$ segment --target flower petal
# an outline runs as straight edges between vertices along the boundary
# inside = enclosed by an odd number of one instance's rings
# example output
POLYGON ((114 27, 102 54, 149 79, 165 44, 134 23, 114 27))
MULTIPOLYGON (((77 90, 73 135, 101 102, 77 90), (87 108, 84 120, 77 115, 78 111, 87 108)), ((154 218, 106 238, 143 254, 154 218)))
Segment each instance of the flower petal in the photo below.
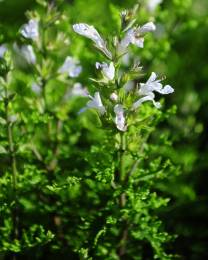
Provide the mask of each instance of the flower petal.
POLYGON ((140 37, 141 38, 136 39, 135 44, 137 47, 142 48, 144 47, 144 38, 140 37))
POLYGON ((155 72, 152 72, 151 75, 147 81, 146 84, 150 83, 156 80, 157 76, 155 72))
POLYGON ((138 108, 143 102, 149 101, 153 101, 155 99, 150 96, 146 96, 139 99, 139 100, 134 103, 133 104, 132 109, 134 110, 138 108))
POLYGON ((77 24, 74 24, 73 27, 74 31, 79 34, 88 38, 92 40, 100 47, 102 47, 104 43, 104 41, 101 37, 97 31, 94 27, 89 25, 85 23, 81 23, 77 24))
POLYGON ((153 22, 149 22, 145 24, 140 28, 139 27, 139 32, 143 34, 149 32, 155 31, 156 29, 156 27, 154 23, 153 22))
POLYGON ((174 89, 169 85, 168 85, 164 86, 164 88, 162 90, 161 89, 159 93, 164 94, 170 94, 174 92, 174 89))

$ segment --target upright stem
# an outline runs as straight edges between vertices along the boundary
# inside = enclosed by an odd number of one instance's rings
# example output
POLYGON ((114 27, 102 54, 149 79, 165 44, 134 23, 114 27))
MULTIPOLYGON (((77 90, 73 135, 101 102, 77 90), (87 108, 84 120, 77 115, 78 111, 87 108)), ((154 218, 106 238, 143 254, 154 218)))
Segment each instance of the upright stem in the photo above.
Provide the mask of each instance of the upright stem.
MULTIPOLYGON (((120 149, 119 154, 120 152, 119 161, 119 172, 120 176, 119 180, 121 185, 122 185, 126 184, 124 183, 126 179, 125 166, 125 160, 126 142, 125 135, 124 133, 120 133, 120 149)), ((121 260, 122 257, 126 251, 126 244, 128 237, 128 224, 124 219, 124 228, 121 230, 120 237, 118 252, 118 255, 121 260)), ((126 200, 126 195, 124 191, 120 196, 120 201, 119 201, 121 210, 124 206, 125 208, 126 200)))
POLYGON ((120 133, 120 160, 119 164, 120 172, 120 182, 123 182, 125 175, 124 160, 124 155, 126 147, 124 146, 126 146, 125 137, 124 133, 122 133, 124 132, 120 133))
MULTIPOLYGON (((17 239, 19 234, 18 227, 18 223, 17 204, 17 175, 18 175, 16 163, 16 159, 14 146, 12 129, 12 125, 10 121, 9 114, 9 99, 8 93, 7 86, 5 86, 5 102, 4 100, 6 118, 7 128, 7 135, 9 146, 9 152, 12 170, 12 187, 14 204, 14 208, 12 212, 13 229, 12 238, 13 239, 17 239)), ((16 258, 16 254, 14 253, 12 257, 13 260, 17 259, 16 258)))
MULTIPOLYGON (((123 132, 121 133, 120 134, 120 149, 119 154, 120 152, 119 161, 119 181, 121 185, 122 185, 125 179, 125 164, 124 166, 125 160, 125 155, 126 145, 125 136, 123 132)), ((125 205, 125 194, 123 193, 121 194, 120 203, 121 207, 124 207, 125 205)))

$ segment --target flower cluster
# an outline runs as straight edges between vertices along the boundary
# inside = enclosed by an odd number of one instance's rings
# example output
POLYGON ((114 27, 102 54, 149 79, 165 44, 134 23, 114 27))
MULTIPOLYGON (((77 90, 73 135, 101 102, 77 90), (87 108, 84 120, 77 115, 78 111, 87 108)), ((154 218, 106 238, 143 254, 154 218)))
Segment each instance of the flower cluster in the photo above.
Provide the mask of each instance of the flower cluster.
MULTIPOLYGON (((88 95, 90 99, 85 107, 80 111, 84 111, 89 108, 96 109, 101 116, 110 116, 113 120, 116 126, 119 131, 127 131, 128 119, 126 116, 129 112, 134 113, 145 101, 151 101, 157 109, 161 107, 161 103, 155 100, 155 92, 164 95, 169 94, 174 92, 174 89, 168 85, 163 86, 160 79, 158 79, 156 74, 153 71, 146 83, 139 83, 135 90, 133 81, 128 81, 123 84, 122 81, 122 71, 119 70, 118 64, 122 57, 128 53, 128 47, 132 44, 140 48, 144 48, 144 38, 146 33, 155 31, 156 27, 153 22, 149 22, 141 26, 135 26, 133 24, 123 30, 123 37, 117 37, 114 45, 115 49, 111 51, 107 46, 107 43, 93 26, 83 23, 72 25, 75 32, 92 40, 96 48, 100 50, 109 61, 110 62, 96 62, 95 67, 102 72, 102 80, 93 80, 100 85, 99 90, 95 92, 94 96, 88 95), (125 96, 120 96, 120 89, 124 89, 124 93, 127 95, 131 95, 132 102, 130 106, 125 104, 125 96), (113 103, 109 106, 109 99, 113 103), (121 38, 121 41, 117 40, 121 38), (103 92, 101 90, 105 88, 103 92), (106 93, 110 93, 107 96, 106 93)), ((122 20, 126 20, 127 11, 121 13, 122 20)), ((135 73, 142 67, 135 66, 135 73)))
MULTIPOLYGON (((29 21, 20 28, 20 33, 26 40, 30 40, 31 44, 24 44, 20 46, 15 43, 13 46, 13 48, 16 54, 19 58, 20 62, 23 62, 29 65, 35 65, 37 61, 36 53, 35 52, 33 46, 33 42, 34 43, 38 45, 40 44, 41 40, 41 36, 39 32, 39 21, 36 19, 30 19, 29 21)), ((82 67, 77 59, 73 57, 69 56, 67 56, 64 61, 62 66, 57 71, 60 75, 64 74, 71 78, 77 78, 80 74, 82 71, 82 67)), ((82 89, 85 89, 79 84, 81 83, 75 83, 75 84, 71 92, 70 92, 72 96, 76 96, 79 94, 73 94, 76 93, 81 93, 82 89), (81 89, 78 89, 78 85, 79 87, 81 89)), ((40 93, 41 89, 40 85, 36 82, 34 82, 31 87, 32 87, 32 91, 37 94, 40 93)), ((6 51, 6 47, 2 44, 0 47, 0 57, 2 57, 3 56, 5 51, 6 51)), ((100 48, 102 44, 100 42, 99 46, 100 48)), ((69 94, 68 92, 67 95, 69 94)))

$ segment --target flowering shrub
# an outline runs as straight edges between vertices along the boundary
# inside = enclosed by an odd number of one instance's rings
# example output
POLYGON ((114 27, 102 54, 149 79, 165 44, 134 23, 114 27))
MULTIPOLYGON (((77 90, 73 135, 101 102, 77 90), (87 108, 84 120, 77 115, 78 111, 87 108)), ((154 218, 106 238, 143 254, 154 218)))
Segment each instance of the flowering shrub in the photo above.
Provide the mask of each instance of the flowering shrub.
MULTIPOLYGON (((35 11, 27 13, 28 21, 20 27, 16 41, 12 44, 4 43, 0 46, 1 66, 1 89, 0 122, 2 127, 0 152, 2 160, 0 181, 1 191, 0 249, 4 256, 20 259, 27 258, 39 259, 44 258, 55 259, 61 256, 74 259, 168 259, 174 258, 166 244, 172 238, 164 230, 158 214, 160 208, 167 205, 169 199, 165 197, 162 188, 162 182, 180 171, 172 163, 165 152, 170 143, 164 134, 157 139, 156 133, 157 125, 174 113, 174 107, 165 112, 163 108, 164 100, 159 98, 174 92, 173 87, 160 83, 165 79, 154 72, 146 74, 132 48, 139 48, 142 54, 149 33, 154 33, 157 27, 152 19, 141 26, 137 24, 136 16, 139 11, 137 6, 132 10, 121 12, 116 35, 103 37, 93 26, 78 20, 71 26, 63 10, 62 1, 58 1, 57 5, 38 0, 39 5, 35 11), (87 50, 88 61, 81 52, 85 43, 94 45, 94 50, 87 50), (74 40, 79 42, 75 51, 70 46, 74 40), (87 65, 96 67, 88 74, 87 65), (96 62, 91 55, 96 55, 96 62)), ((119 12, 114 10, 115 15, 119 16, 119 12)), ((151 12, 156 7, 150 6, 151 12)))

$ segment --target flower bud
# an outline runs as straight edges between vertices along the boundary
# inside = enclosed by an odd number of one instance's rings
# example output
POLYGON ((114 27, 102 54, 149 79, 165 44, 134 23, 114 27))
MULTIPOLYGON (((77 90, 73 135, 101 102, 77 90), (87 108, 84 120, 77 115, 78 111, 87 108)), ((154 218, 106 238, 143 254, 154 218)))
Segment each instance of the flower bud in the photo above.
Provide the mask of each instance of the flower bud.
POLYGON ((114 92, 110 95, 110 99, 113 101, 117 101, 118 99, 118 95, 114 92))

